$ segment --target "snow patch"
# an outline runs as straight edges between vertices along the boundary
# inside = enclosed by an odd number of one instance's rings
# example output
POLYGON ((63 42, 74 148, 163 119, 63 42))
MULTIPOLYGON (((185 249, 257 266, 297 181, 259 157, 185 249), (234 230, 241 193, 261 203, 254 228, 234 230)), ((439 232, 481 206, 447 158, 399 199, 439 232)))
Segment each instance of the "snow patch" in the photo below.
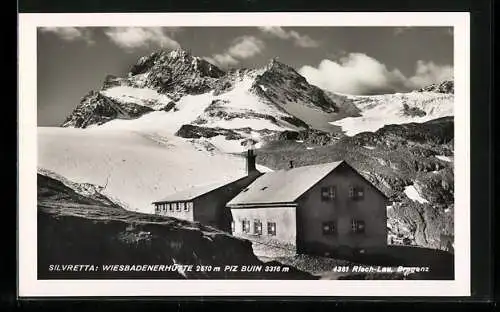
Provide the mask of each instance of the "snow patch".
POLYGON ((311 147, 306 147, 307 150, 313 150, 315 148, 311 147))
POLYGON ((414 185, 410 185, 410 186, 405 187, 404 193, 405 193, 407 197, 414 201, 416 201, 422 204, 427 203, 428 203, 428 201, 420 195, 418 191, 414 185))
POLYGON ((436 155, 435 157, 443 161, 450 162, 452 162, 452 159, 448 156, 440 155, 436 155))
POLYGON ((224 135, 220 135, 211 138, 205 139, 204 140, 208 141, 212 145, 218 149, 219 151, 227 153, 238 153, 242 152, 246 150, 246 146, 242 145, 243 139, 239 140, 227 140, 224 135))
POLYGON ((139 105, 150 107, 154 109, 158 109, 162 107, 172 101, 169 97, 163 94, 158 93, 156 90, 147 88, 138 88, 127 86, 117 86, 101 91, 100 91, 103 95, 113 99, 121 102, 132 103, 139 105))
POLYGON ((362 146, 365 148, 370 150, 374 150, 376 148, 372 146, 362 146))
POLYGON ((256 167, 257 170, 263 173, 267 172, 271 172, 275 171, 265 166, 257 164, 256 167))

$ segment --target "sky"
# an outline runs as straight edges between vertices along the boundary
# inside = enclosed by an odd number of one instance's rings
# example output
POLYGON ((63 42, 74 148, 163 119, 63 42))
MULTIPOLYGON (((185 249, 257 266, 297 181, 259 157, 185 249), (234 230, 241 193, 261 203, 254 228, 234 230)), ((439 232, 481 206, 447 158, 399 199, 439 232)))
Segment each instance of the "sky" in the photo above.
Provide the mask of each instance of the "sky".
POLYGON ((169 50, 180 48, 189 50, 193 55, 202 57, 225 70, 231 68, 255 68, 263 66, 276 56, 280 61, 293 67, 312 84, 333 92, 362 95, 401 92, 405 92, 444 80, 453 78, 453 33, 451 27, 274 27, 75 27, 39 28, 37 35, 37 117, 39 126, 59 126, 90 90, 99 90, 106 75, 125 76, 131 67, 141 57, 159 49, 169 50))

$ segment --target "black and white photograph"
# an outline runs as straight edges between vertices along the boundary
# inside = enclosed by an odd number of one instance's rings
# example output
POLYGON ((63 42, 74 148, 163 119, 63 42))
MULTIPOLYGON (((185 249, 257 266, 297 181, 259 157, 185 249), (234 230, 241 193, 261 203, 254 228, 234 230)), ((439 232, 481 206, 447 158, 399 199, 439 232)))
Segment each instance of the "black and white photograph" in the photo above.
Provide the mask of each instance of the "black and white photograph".
POLYGON ((468 216, 467 201, 457 202, 456 157, 466 157, 464 151, 457 152, 456 144, 464 145, 463 136, 456 138, 456 127, 466 125, 464 113, 466 77, 457 78, 457 48, 466 46, 458 41, 454 25, 315 25, 291 24, 277 19, 254 25, 207 25, 165 24, 85 25, 69 18, 66 25, 51 25, 46 21, 31 30, 35 51, 31 79, 37 91, 24 97, 34 100, 34 129, 32 163, 36 164, 36 206, 30 210, 35 240, 31 242, 36 281, 126 280, 219 281, 259 280, 262 285, 274 281, 301 281, 346 283, 391 280, 403 285, 417 281, 457 281, 456 248, 468 248, 457 243, 457 215, 468 216))

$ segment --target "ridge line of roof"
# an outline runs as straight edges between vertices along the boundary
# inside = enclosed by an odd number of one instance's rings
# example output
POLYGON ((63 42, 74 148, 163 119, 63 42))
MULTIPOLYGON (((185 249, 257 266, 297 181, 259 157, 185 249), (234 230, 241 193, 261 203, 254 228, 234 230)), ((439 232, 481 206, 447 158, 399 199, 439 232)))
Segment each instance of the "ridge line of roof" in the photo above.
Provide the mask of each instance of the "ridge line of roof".
POLYGON ((299 198, 315 186, 320 182, 327 176, 337 169, 342 163, 348 164, 349 165, 345 160, 341 160, 341 161, 332 162, 328 163, 325 163, 325 165, 328 164, 335 164, 335 165, 332 169, 325 173, 314 183, 306 189, 300 194, 295 198, 294 198, 293 202, 297 201, 299 198))
MULTIPOLYGON (((315 164, 306 166, 302 166, 288 169, 283 169, 276 171, 271 172, 267 172, 263 174, 250 184, 249 183, 248 188, 257 187, 258 183, 263 181, 259 179, 266 179, 266 177, 272 181, 274 177, 279 178, 281 175, 293 172, 293 174, 297 174, 294 169, 300 169, 321 168, 325 168, 329 169, 323 172, 318 172, 317 176, 309 186, 309 182, 305 185, 303 190, 299 190, 300 194, 293 194, 297 197, 291 197, 286 200, 274 202, 275 203, 292 203, 296 201, 301 196, 306 192, 313 187, 320 181, 337 168, 343 163, 346 163, 345 160, 341 160, 337 161, 319 164, 315 164)), ((235 203, 229 204, 233 201, 242 195, 243 191, 242 191, 227 203, 227 206, 241 205, 243 203, 241 201, 246 199, 238 199, 235 203)), ((250 201, 252 200, 247 198, 245 204, 257 204, 250 201)), ((265 203, 264 201, 259 204, 265 203)))
POLYGON ((162 203, 167 202, 177 202, 188 201, 193 200, 203 195, 207 194, 211 192, 219 189, 230 184, 244 179, 249 177, 248 175, 244 175, 244 176, 226 181, 222 182, 218 182, 210 183, 202 185, 193 186, 171 194, 171 195, 167 196, 162 199, 152 202, 152 204, 162 203), (194 189, 202 189, 205 187, 208 189, 204 192, 185 199, 173 200, 167 200, 171 197, 174 197, 175 195, 184 193, 194 189), (214 188, 209 188, 212 187, 214 188))

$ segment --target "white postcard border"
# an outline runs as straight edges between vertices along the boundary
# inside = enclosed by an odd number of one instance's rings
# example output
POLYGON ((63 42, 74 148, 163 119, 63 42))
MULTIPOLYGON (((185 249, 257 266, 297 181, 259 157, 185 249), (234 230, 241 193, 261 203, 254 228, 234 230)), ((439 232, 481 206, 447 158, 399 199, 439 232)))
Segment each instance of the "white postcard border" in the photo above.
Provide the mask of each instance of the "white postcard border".
POLYGON ((470 296, 470 131, 469 113, 470 105, 469 82, 470 18, 468 13, 458 12, 324 13, 295 13, 124 13, 102 14, 19 14, 19 69, 18 110, 19 139, 18 260, 18 295, 22 297, 55 296, 470 296), (278 280, 37 280, 37 196, 36 183, 37 156, 37 45, 36 28, 46 26, 268 26, 274 25, 285 26, 396 26, 400 27, 433 26, 454 26, 455 137, 455 281, 419 281, 365 280, 361 281, 345 280, 288 280, 284 281, 278 280))

